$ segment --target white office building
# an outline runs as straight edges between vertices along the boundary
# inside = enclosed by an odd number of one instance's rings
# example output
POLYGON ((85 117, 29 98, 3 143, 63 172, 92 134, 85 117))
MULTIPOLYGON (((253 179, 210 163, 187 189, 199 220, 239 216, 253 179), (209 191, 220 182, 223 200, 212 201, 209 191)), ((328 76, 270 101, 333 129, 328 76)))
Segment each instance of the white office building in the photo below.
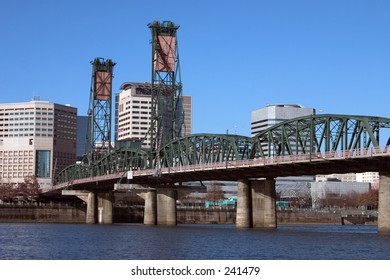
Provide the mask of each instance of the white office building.
MULTIPOLYGON (((123 91, 116 95, 116 117, 117 121, 116 128, 116 139, 120 141, 123 140, 130 140, 135 142, 142 141, 142 147, 146 148, 150 148, 150 136, 149 131, 151 123, 151 83, 142 83, 126 82, 119 88, 123 91)), ((191 134, 192 128, 192 100, 191 96, 183 96, 184 122, 183 135, 187 135, 191 134)))
POLYGON ((15 184, 23 182, 25 178, 35 176, 42 189, 51 189, 54 177, 65 167, 75 163, 76 155, 77 108, 66 105, 62 105, 51 103, 44 101, 35 100, 30 102, 18 103, 0 104, 0 179, 1 183, 8 183, 15 184))
POLYGON ((290 104, 275 104, 271 105, 267 105, 266 107, 251 112, 251 136, 253 137, 257 134, 266 129, 286 120, 309 115, 315 115, 315 109, 311 108, 305 108, 300 105, 290 104))

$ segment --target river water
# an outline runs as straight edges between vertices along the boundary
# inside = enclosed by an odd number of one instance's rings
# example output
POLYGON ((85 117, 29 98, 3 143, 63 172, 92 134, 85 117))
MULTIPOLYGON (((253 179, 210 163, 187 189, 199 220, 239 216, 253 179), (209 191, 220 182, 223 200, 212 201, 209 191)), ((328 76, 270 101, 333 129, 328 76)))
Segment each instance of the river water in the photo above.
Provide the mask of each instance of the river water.
POLYGON ((94 225, 78 224, 0 223, 0 260, 7 260, 390 260, 390 236, 378 234, 376 226, 297 225, 279 225, 277 230, 236 229, 234 225, 179 225, 175 227, 151 227, 135 224, 94 225))

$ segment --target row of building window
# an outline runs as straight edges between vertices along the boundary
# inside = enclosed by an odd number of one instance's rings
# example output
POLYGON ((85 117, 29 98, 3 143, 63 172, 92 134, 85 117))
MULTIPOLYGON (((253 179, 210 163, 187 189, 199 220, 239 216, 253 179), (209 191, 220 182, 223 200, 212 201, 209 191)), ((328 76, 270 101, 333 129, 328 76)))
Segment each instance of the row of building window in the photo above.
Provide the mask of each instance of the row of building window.
POLYGON ((151 101, 146 101, 132 100, 134 101, 129 100, 128 102, 127 100, 125 104, 127 105, 132 103, 135 104, 151 104, 151 101))
POLYGON ((33 162, 33 158, 31 157, 13 157, 11 158, 0 158, 0 164, 16 164, 27 163, 31 163, 33 162))
POLYGON ((2 180, 10 178, 10 179, 15 178, 24 178, 28 177, 33 176, 33 172, 0 172, 0 180, 2 180))
POLYGON ((1 166, 0 167, 0 171, 20 171, 24 170, 26 171, 33 170, 33 166, 31 165, 3 165, 1 166))
POLYGON ((0 134, 0 137, 31 137, 53 137, 53 134, 37 133, 20 133, 18 134, 0 134))
MULTIPOLYGON (((24 131, 34 131, 34 128, 19 128, 21 129, 17 128, 11 128, 9 129, 3 129, 5 130, 0 129, 0 132, 5 131, 11 132, 24 131)), ((35 128, 35 131, 53 131, 53 129, 51 128, 35 128)))
POLYGON ((139 114, 146 115, 150 115, 150 111, 135 111, 129 112, 131 111, 126 111, 125 113, 121 114, 119 114, 119 119, 121 119, 127 116, 127 118, 130 118, 132 114, 133 115, 141 115, 139 114))
POLYGON ((37 122, 35 123, 31 122, 29 123, 11 123, 3 125, 4 124, 0 124, 0 127, 15 126, 35 126, 33 125, 40 126, 53 126, 53 123, 43 123, 37 122))
POLYGON ((51 117, 47 118, 48 117, 22 117, 18 118, 20 117, 16 117, 14 118, 0 118, 0 122, 3 121, 15 121, 32 120, 44 120, 48 121, 47 120, 51 121, 55 120, 51 117))
POLYGON ((143 136, 147 134, 147 132, 135 132, 129 133, 131 132, 126 132, 124 133, 120 133, 119 136, 122 137, 128 136, 131 135, 141 135, 143 136))
POLYGON ((29 150, 24 150, 26 151, 0 151, 0 158, 5 157, 16 157, 29 156, 33 156, 33 151, 29 150))
POLYGON ((35 111, 32 111, 28 112, 16 112, 4 113, 0 112, 0 116, 12 116, 29 115, 35 115, 33 114, 40 115, 53 115, 53 112, 42 112, 38 111, 34 112, 35 111))

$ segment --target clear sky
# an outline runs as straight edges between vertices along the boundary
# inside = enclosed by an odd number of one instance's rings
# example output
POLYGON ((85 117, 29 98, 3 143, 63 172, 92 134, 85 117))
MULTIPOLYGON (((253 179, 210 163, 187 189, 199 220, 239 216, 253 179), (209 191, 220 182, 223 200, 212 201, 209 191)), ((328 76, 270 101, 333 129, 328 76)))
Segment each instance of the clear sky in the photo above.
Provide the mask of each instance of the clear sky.
POLYGON ((141 0, 33 0, 0 0, 0 103, 27 102, 37 95, 43 100, 78 107, 78 115, 86 115, 88 109, 92 69, 90 62, 97 57, 110 58, 117 63, 114 69, 114 93, 118 93, 122 82, 151 82, 151 33, 147 24, 155 20, 161 21, 169 20, 179 25, 178 36, 183 94, 193 95, 193 133, 234 133, 250 135, 251 112, 268 104, 281 103, 292 103, 316 109, 318 113, 369 115, 390 117, 390 0, 243 0, 239 1, 221 0, 171 1, 141 0))

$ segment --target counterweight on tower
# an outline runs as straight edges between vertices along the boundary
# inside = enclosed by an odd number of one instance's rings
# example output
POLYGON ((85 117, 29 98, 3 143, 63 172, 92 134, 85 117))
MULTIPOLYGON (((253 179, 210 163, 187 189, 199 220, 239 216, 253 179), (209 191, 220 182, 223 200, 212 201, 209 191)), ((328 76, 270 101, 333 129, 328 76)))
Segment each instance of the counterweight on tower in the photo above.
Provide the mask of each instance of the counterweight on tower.
POLYGON ((156 155, 156 162, 158 162, 158 151, 161 146, 178 137, 182 136, 184 117, 182 98, 182 87, 180 73, 177 32, 179 27, 172 22, 168 21, 159 22, 155 21, 147 25, 152 33, 152 89, 151 112, 151 121, 150 136, 152 153, 156 155))

